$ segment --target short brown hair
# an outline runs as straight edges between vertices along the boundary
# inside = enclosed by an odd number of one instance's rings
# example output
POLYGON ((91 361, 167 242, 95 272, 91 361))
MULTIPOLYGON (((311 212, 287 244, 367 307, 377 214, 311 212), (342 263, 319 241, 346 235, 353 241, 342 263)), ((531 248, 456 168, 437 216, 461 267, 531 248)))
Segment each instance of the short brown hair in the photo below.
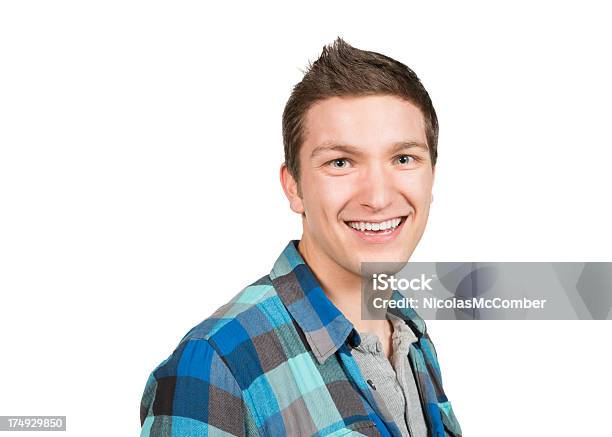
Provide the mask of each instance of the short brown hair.
POLYGON ((282 119, 282 131, 286 164, 293 177, 299 182, 299 152, 304 139, 304 124, 307 111, 316 102, 336 96, 354 97, 372 95, 393 95, 408 101, 420 109, 424 118, 427 142, 433 167, 437 158, 438 120, 429 95, 416 74, 407 66, 389 57, 375 52, 361 50, 353 47, 339 37, 331 44, 324 47, 320 56, 314 63, 310 62, 303 78, 294 88, 285 106, 282 119))

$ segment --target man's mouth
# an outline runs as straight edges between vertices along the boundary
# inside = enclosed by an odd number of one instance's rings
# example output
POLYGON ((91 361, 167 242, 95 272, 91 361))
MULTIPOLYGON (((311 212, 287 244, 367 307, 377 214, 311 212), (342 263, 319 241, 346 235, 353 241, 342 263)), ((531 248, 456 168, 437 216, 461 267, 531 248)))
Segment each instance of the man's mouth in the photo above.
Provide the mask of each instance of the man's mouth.
POLYGON ((406 216, 402 216, 376 222, 362 221, 350 221, 344 222, 351 228, 365 235, 378 236, 389 235, 393 233, 396 229, 402 225, 405 220, 406 216))

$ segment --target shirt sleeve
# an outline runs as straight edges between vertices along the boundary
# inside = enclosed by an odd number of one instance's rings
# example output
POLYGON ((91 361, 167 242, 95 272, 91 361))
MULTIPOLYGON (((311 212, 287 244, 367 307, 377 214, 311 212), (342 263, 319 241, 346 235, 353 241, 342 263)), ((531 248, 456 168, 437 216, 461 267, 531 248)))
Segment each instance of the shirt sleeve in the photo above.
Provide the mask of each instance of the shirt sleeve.
POLYGON ((190 339, 180 344, 174 352, 153 371, 149 377, 142 397, 140 417, 142 426, 141 437, 212 436, 242 436, 251 435, 254 425, 242 397, 242 393, 231 371, 208 341, 204 339, 190 339))

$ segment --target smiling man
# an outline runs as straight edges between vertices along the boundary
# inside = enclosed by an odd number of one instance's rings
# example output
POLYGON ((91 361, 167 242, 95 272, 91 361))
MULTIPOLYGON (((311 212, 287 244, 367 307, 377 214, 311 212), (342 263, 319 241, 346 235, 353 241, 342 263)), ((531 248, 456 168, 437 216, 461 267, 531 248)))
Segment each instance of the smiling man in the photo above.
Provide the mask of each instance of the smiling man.
POLYGON ((339 38, 324 50, 292 92, 282 117, 285 160, 280 171, 281 184, 293 211, 302 216, 303 234, 300 241, 291 241, 275 263, 270 273, 238 293, 233 299, 193 329, 182 340, 171 356, 151 372, 141 403, 142 436, 334 436, 347 435, 432 437, 461 436, 461 430, 444 392, 435 350, 422 320, 411 309, 388 310, 385 320, 364 320, 361 316, 361 263, 382 261, 406 264, 424 232, 431 203, 437 153, 438 121, 429 96, 414 72, 401 63, 377 53, 355 49, 339 38))

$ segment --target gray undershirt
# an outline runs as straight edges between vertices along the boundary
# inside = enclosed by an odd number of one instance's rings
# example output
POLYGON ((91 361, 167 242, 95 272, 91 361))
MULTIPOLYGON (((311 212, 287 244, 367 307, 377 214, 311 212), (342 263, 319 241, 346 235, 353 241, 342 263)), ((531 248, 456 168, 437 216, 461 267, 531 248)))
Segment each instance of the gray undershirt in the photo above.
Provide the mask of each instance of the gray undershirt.
POLYGON ((427 437, 427 429, 415 380, 409 360, 408 355, 410 344, 418 340, 404 320, 387 312, 387 318, 393 323, 393 331, 392 338, 393 350, 390 360, 385 356, 380 340, 376 334, 369 332, 360 332, 361 344, 353 349, 353 355, 366 381, 370 380, 376 389, 374 393, 377 401, 382 403, 400 429, 403 436, 418 437, 427 437))

